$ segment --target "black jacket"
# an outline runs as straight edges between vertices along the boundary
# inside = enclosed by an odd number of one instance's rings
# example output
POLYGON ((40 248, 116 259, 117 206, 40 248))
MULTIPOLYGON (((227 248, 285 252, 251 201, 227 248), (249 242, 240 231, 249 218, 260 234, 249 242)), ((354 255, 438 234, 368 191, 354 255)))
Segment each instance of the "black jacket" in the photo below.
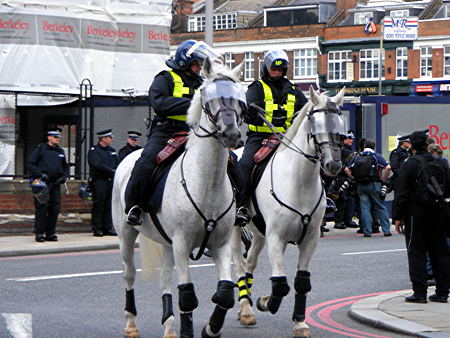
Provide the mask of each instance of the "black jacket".
POLYGON ((141 146, 132 147, 128 142, 125 146, 120 149, 118 154, 119 162, 120 162, 128 155, 133 152, 142 148, 141 146))
MULTIPOLYGON (((289 93, 295 95, 296 99, 294 112, 299 111, 308 101, 303 93, 296 87, 292 88, 293 84, 287 79, 285 77, 277 81, 273 81, 267 76, 263 76, 262 79, 272 90, 273 99, 275 104, 285 104, 289 93)), ((259 81, 255 81, 249 85, 246 95, 247 103, 249 107, 244 117, 244 121, 248 124, 260 126, 264 124, 264 122, 259 116, 256 109, 250 107, 251 102, 264 109, 265 107, 265 100, 264 91, 262 85, 259 81)), ((274 111, 275 118, 272 122, 274 126, 280 127, 284 125, 285 119, 276 119, 277 115, 274 111)))
POLYGON ((97 144, 90 149, 88 153, 88 161, 90 168, 90 174, 93 179, 105 179, 109 180, 113 178, 114 174, 119 162, 119 160, 115 149, 109 146, 104 147, 99 144, 97 144))
MULTIPOLYGON (((421 206, 416 204, 414 198, 416 191, 416 181, 420 163, 416 160, 412 160, 417 156, 421 156, 428 159, 434 156, 425 150, 417 151, 417 153, 413 156, 408 158, 403 164, 400 170, 397 183, 397 188, 393 213, 393 218, 396 220, 403 220, 407 216, 411 214, 411 208, 421 208, 421 206)), ((450 171, 447 167, 447 185, 444 193, 447 198, 450 194, 450 171)))
POLYGON ((182 71, 173 70, 183 79, 184 86, 191 88, 190 94, 185 94, 184 97, 179 98, 173 96, 174 83, 172 75, 167 71, 165 70, 156 75, 150 87, 149 92, 150 104, 156 114, 155 121, 165 121, 167 116, 184 115, 186 114, 194 94, 194 90, 199 88, 203 80, 199 75, 188 76, 182 71))
POLYGON ((389 160, 393 174, 392 179, 394 182, 397 178, 400 170, 405 160, 411 155, 409 151, 398 146, 398 147, 391 152, 389 160))
POLYGON ((54 147, 49 145, 48 143, 41 143, 32 153, 27 162, 27 168, 32 178, 38 178, 45 174, 49 177, 49 182, 53 183, 60 178, 61 183, 69 178, 69 168, 65 156, 64 150, 58 145, 54 147))

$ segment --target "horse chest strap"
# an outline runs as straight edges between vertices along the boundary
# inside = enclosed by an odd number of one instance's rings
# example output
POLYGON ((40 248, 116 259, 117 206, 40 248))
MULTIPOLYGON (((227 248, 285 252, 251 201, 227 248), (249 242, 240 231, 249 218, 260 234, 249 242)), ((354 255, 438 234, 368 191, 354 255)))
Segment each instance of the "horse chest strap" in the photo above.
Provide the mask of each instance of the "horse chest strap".
POLYGON ((308 226, 311 220, 311 215, 305 214, 306 215, 302 215, 301 218, 302 223, 305 227, 308 226))
POLYGON ((215 220, 210 219, 205 221, 205 228, 207 232, 212 232, 216 226, 217 225, 217 221, 215 220))

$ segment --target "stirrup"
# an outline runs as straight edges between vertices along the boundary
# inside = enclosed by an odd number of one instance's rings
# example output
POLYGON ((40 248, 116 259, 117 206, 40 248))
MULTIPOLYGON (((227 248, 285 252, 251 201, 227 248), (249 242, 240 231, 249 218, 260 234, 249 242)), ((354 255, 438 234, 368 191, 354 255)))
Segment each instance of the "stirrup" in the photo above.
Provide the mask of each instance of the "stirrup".
POLYGON ((327 197, 326 198, 326 203, 327 201, 326 209, 325 213, 328 213, 337 211, 337 208, 334 202, 331 198, 327 197))
POLYGON ((251 219, 251 217, 247 208, 242 206, 240 207, 239 207, 236 213, 235 222, 235 226, 239 226, 242 227, 249 223, 251 219))
POLYGON ((134 226, 143 224, 142 223, 142 217, 143 209, 141 208, 137 205, 134 205, 129 211, 127 215, 127 223, 134 226))

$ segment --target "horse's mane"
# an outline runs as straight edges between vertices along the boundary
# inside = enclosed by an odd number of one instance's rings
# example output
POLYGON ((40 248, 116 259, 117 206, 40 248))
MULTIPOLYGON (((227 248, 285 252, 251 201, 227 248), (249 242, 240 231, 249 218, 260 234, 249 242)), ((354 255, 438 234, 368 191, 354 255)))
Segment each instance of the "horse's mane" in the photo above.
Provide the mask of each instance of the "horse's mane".
POLYGON ((192 100, 188 110, 187 117, 187 121, 190 126, 195 129, 198 125, 200 121, 202 111, 201 100, 201 89, 208 85, 211 82, 219 78, 224 76, 230 78, 236 82, 239 82, 239 78, 237 78, 233 72, 220 64, 214 63, 211 69, 211 73, 208 78, 204 81, 202 85, 196 92, 192 100))
MULTIPOLYGON (((301 124, 305 118, 307 113, 311 108, 313 104, 309 99, 308 101, 302 108, 298 113, 297 117, 295 118, 294 122, 289 128, 285 135, 284 139, 289 140, 292 140, 295 136, 301 124)), ((321 101, 321 105, 325 105, 328 97, 326 94, 326 92, 322 93, 319 97, 321 101)), ((278 149, 279 153, 280 152, 287 148, 285 144, 281 143, 278 149)), ((287 145, 289 141, 286 142, 287 145)))

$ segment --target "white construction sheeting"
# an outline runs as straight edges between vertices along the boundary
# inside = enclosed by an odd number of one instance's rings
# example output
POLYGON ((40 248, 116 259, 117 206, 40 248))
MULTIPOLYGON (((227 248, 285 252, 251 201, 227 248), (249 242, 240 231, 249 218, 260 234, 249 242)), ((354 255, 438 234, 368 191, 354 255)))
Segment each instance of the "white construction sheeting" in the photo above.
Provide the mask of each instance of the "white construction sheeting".
POLYGON ((65 93, 79 93, 79 86, 82 80, 87 78, 92 82, 94 95, 129 96, 122 89, 130 89, 136 95, 146 95, 154 76, 165 67, 164 61, 170 56, 170 30, 172 1, 168 0, 145 1, 141 0, 87 0, 67 1, 56 0, 24 1, 3 1, 0 6, 0 90, 65 93))

